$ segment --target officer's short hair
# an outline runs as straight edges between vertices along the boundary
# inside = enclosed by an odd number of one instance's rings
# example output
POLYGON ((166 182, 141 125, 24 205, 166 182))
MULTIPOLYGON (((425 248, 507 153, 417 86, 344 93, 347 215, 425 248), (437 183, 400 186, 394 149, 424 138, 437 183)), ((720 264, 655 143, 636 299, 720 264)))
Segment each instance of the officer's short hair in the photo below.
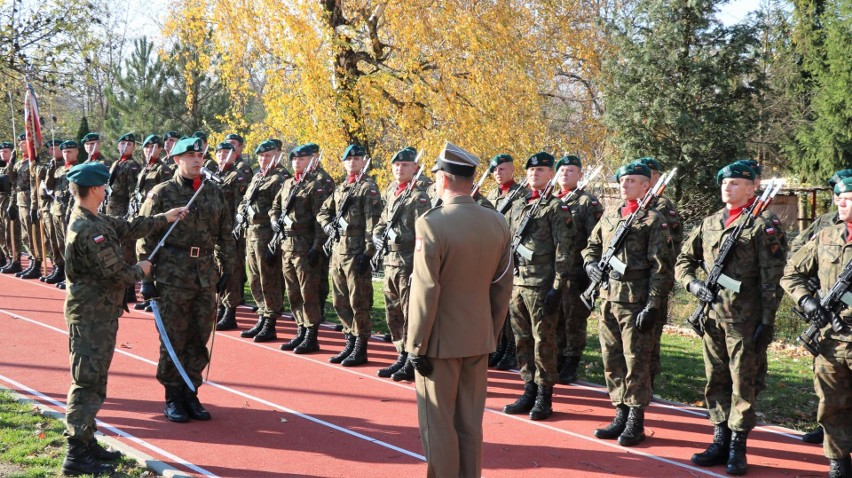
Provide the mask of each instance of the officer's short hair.
POLYGON ((87 197, 94 186, 82 186, 76 183, 68 181, 68 185, 69 189, 73 195, 82 199, 87 197))

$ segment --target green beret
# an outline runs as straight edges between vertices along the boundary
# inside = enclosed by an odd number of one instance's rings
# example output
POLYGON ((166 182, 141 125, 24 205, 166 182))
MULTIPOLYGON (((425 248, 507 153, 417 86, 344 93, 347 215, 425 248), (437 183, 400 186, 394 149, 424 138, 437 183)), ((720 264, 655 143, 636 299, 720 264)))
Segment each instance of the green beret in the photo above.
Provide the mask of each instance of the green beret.
POLYGON ((647 166, 650 170, 660 172, 662 168, 658 160, 652 157, 643 157, 636 160, 636 161, 641 163, 647 166))
POLYGON ((216 151, 223 150, 231 150, 231 151, 235 150, 234 146, 231 143, 227 142, 222 142, 217 145, 216 150, 216 151))
POLYGON ((497 154, 490 160, 489 165, 489 172, 493 172, 496 167, 503 163, 513 162, 513 158, 508 154, 497 154))
POLYGON ((529 157, 526 163, 525 168, 526 169, 533 167, 540 167, 540 166, 553 168, 555 161, 554 156, 546 152, 538 152, 529 157))
POLYGON ((259 154, 267 152, 276 150, 277 148, 276 144, 273 141, 267 140, 257 146, 254 152, 255 154, 259 154))
POLYGON ((136 142, 136 138, 134 134, 132 133, 125 133, 125 134, 121 136, 118 140, 118 142, 126 141, 131 142, 136 142))
POLYGON ((67 140, 69 141, 65 141, 59 145, 60 150, 73 149, 79 149, 79 147, 77 143, 76 142, 72 140, 67 140))
POLYGON ((848 192, 852 192, 852 177, 845 177, 835 184, 834 189, 834 194, 839 196, 842 193, 848 192))
POLYGON ((208 134, 202 131, 196 131, 193 135, 194 138, 198 138, 205 142, 208 140, 208 134))
POLYGON ((19 135, 18 136, 18 142, 25 141, 26 139, 26 133, 24 132, 19 135))
POLYGON ((745 165, 751 168, 757 176, 761 176, 762 168, 756 160, 746 159, 742 160, 738 160, 734 163, 740 163, 745 165))
POLYGON ((274 138, 270 138, 266 141, 272 142, 275 146, 275 149, 280 150, 278 151, 282 150, 283 146, 283 142, 281 140, 274 138))
POLYGON ((64 141, 60 139, 55 139, 45 142, 45 148, 48 148, 61 145, 61 143, 64 141))
POLYGON ((95 132, 91 132, 87 134, 80 140, 81 143, 85 143, 93 141, 100 141, 100 135, 95 132))
POLYGON ((224 139, 225 141, 234 140, 235 140, 241 145, 245 144, 245 142, 244 138, 240 135, 236 133, 229 133, 224 139))
POLYGON ((345 160, 351 156, 355 157, 356 156, 362 156, 360 157, 366 156, 366 150, 362 146, 355 144, 350 144, 342 155, 341 160, 345 160))
POLYGON ((180 138, 180 134, 178 132, 174 131, 170 131, 165 133, 163 137, 164 141, 166 140, 173 139, 178 139, 180 138))
POLYGON ((299 145, 292 149, 289 155, 289 158, 292 159, 295 157, 303 157, 312 156, 303 145, 299 145))
POLYGON ((622 166, 618 169, 616 173, 616 180, 619 181, 622 176, 629 175, 640 175, 649 178, 651 177, 651 169, 646 165, 638 161, 635 161, 622 166))
POLYGON ((566 155, 559 159, 559 161, 555 164, 554 168, 557 172, 561 166, 575 166, 582 169, 582 164, 580 158, 574 155, 566 155))
POLYGON ((14 145, 10 142, 4 142, 0 143, 0 149, 14 149, 14 145))
POLYGON ((406 147, 395 154, 391 160, 391 163, 398 162, 414 162, 416 158, 417 154, 416 149, 412 147, 406 147))
POLYGON ((311 155, 319 153, 320 149, 319 145, 315 143, 307 143, 301 146, 302 151, 303 149, 307 154, 311 155))
POLYGON ((717 174, 717 184, 721 184, 723 179, 736 178, 740 178, 754 181, 756 177, 754 170, 750 167, 742 162, 738 161, 730 164, 721 169, 717 174))
POLYGON ((842 180, 848 177, 852 177, 852 169, 844 169, 838 171, 828 180, 828 184, 833 188, 834 186, 842 180))
POLYGON ((174 157, 184 154, 202 151, 201 139, 197 137, 183 137, 174 146, 171 152, 171 156, 174 157))
POLYGON ((155 134, 154 134, 147 136, 142 144, 143 148, 149 144, 155 144, 161 147, 163 147, 164 142, 163 141, 161 137, 155 134))
POLYGON ((100 186, 107 183, 110 175, 109 170, 105 165, 99 162, 86 162, 88 163, 79 164, 71 168, 66 176, 68 180, 81 186, 100 186))

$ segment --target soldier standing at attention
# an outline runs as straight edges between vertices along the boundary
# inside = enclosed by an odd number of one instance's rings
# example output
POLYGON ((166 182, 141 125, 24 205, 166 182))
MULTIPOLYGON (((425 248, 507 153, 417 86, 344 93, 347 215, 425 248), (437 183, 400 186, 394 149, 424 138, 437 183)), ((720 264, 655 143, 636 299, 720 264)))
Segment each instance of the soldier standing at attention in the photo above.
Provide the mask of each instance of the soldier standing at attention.
POLYGON ((438 193, 444 203, 417 219, 413 271, 408 310, 409 321, 406 348, 417 372, 415 382, 421 440, 426 456, 428 477, 480 477, 482 469, 481 451, 483 438, 482 421, 486 396, 488 354, 495 350, 496 341, 507 315, 512 286, 511 234, 503 216, 474 202, 470 194, 478 159, 460 148, 447 143, 434 168, 438 193))
MULTIPOLYGON (((213 328, 216 309, 215 294, 223 290, 231 271, 234 249, 234 240, 232 234, 232 218, 228 216, 223 193, 215 184, 207 184, 192 205, 186 218, 177 224, 154 259, 150 283, 143 282, 142 294, 146 299, 159 297, 158 305, 166 331, 176 354, 196 389, 193 393, 184 384, 162 342, 156 378, 164 386, 166 400, 165 415, 170 421, 209 420, 211 415, 201 404, 197 396, 197 389, 202 383, 202 372, 209 362, 207 343, 213 328)), ((202 183, 200 175, 203 164, 201 142, 196 138, 182 138, 172 151, 178 169, 172 179, 156 186, 149 192, 140 212, 140 216, 150 216, 174 207, 184 207, 202 183)), ((162 236, 151 233, 137 243, 137 249, 140 259, 147 259, 162 236)))
MULTIPOLYGON (((655 322, 659 319, 662 300, 672 286, 672 244, 665 218, 655 210, 648 208, 632 224, 623 243, 613 256, 626 265, 624 274, 614 271, 608 276, 608 287, 602 290, 601 317, 599 331, 606 382, 611 401, 616 408, 616 414, 610 425, 594 430, 595 437, 606 439, 617 439, 621 446, 634 446, 644 440, 644 411, 651 401, 652 387, 649 364, 653 346, 653 331, 655 322)), ((587 247, 582 252, 586 272, 592 281, 599 282, 603 276, 599 263, 622 221, 640 208, 640 202, 651 187, 651 170, 639 161, 620 167, 616 175, 624 203, 621 207, 603 215, 589 238, 587 247)))
MULTIPOLYGON (((15 274, 18 278, 31 279, 39 277, 42 259, 41 252, 41 232, 38 222, 38 205, 37 192, 33 192, 36 177, 31 177, 30 161, 34 163, 32 170, 36 169, 38 158, 31 158, 24 156, 23 160, 14 165, 12 177, 16 193, 12 200, 13 207, 17 208, 17 214, 21 222, 21 228, 27 239, 27 246, 30 256, 30 263, 28 268, 15 274)), ((25 132, 19 135, 19 151, 27 155, 26 139, 25 132)))
POLYGON ((21 271, 20 260, 21 243, 18 225, 10 217, 10 208, 13 185, 10 172, 13 168, 13 155, 14 145, 10 142, 1 142, 0 147, 0 253, 3 257, 0 263, 0 273, 16 273, 21 271))
POLYGON ((578 183, 583 177, 582 163, 579 157, 572 155, 561 157, 555 166, 557 178, 558 190, 556 196, 568 206, 577 230, 571 263, 566 282, 563 291, 557 327, 558 356, 557 360, 558 380, 560 384, 569 384, 577 380, 577 371, 587 340, 587 322, 591 312, 581 301, 580 296, 590 284, 583 268, 582 251, 587 247, 587 242, 603 213, 604 208, 595 196, 583 190, 577 190, 578 183))
POLYGON ((240 333, 241 337, 252 338, 256 342, 265 342, 277 339, 276 325, 283 308, 282 282, 283 278, 280 260, 266 261, 267 247, 274 233, 272 229, 269 213, 286 177, 274 163, 279 160, 279 151, 274 141, 266 140, 255 149, 261 172, 253 177, 248 187, 249 194, 244 197, 237 209, 237 222, 246 221, 248 225, 246 232, 248 278, 253 299, 258 308, 259 319, 255 326, 240 333), (240 216, 245 210, 245 218, 240 216))
POLYGON ((55 201, 52 189, 48 187, 47 180, 53 174, 58 163, 63 159, 59 147, 61 140, 54 139, 44 143, 47 150, 47 161, 37 166, 37 174, 40 186, 38 197, 38 213, 40 224, 43 229, 46 251, 49 255, 52 263, 52 268, 50 273, 40 276, 39 281, 44 282, 49 279, 53 279, 60 270, 63 260, 51 218, 50 210, 55 201))
POLYGON ((66 422, 67 453, 62 468, 64 475, 99 474, 112 472, 112 468, 103 462, 117 460, 122 455, 118 452, 105 450, 95 439, 96 416, 106 397, 108 370, 115 350, 118 321, 124 307, 125 285, 135 283, 150 271, 151 263, 145 260, 132 265, 124 262, 121 242, 163 231, 168 222, 174 222, 184 209, 178 208, 151 217, 139 218, 131 221, 98 213, 98 209, 105 196, 105 186, 110 175, 106 166, 96 162, 74 166, 66 176, 75 199, 75 205, 71 213, 65 254, 68 283, 64 312, 69 331, 70 369, 72 382, 67 399, 66 422))
POLYGON ((815 370, 814 385, 820 400, 817 418, 824 431, 824 453, 830 463, 829 478, 852 478, 852 462, 849 457, 852 450, 852 422, 849 418, 852 413, 852 334, 852 310, 845 308, 840 313, 839 319, 843 326, 841 331, 835 331, 830 323, 831 312, 824 309, 808 285, 808 279, 817 279, 820 285, 820 295, 825 296, 837 281, 844 268, 852 259, 852 247, 849 242, 852 237, 852 178, 847 177, 836 183, 834 187, 839 223, 823 229, 795 253, 786 265, 781 283, 784 289, 801 308, 811 322, 820 326, 819 354, 815 360, 815 370))
POLYGON ((414 380, 414 368, 409 360, 405 345, 410 279, 412 273, 415 238, 415 221, 430 208, 430 200, 425 191, 412 184, 409 195, 405 198, 405 192, 420 167, 415 161, 417 153, 413 146, 398 151, 391 160, 391 166, 394 179, 385 191, 385 206, 380 219, 373 233, 373 241, 378 253, 384 245, 383 238, 387 233, 387 254, 382 258, 385 279, 384 292, 387 324, 391 335, 391 339, 398 354, 397 360, 389 366, 376 371, 379 377, 391 378, 395 381, 414 380), (391 219, 396 210, 396 218, 392 224, 391 219))
POLYGON ((65 281, 64 253, 67 223, 67 219, 72 198, 67 177, 68 172, 77 164, 78 147, 75 141, 64 141, 59 146, 63 160, 61 164, 57 162, 52 163, 45 182, 48 189, 53 191, 54 198, 49 213, 55 237, 56 246, 59 251, 59 257, 64 259, 59 262, 57 271, 53 276, 47 278, 43 281, 48 284, 57 284, 65 281))
POLYGON ((524 392, 516 401, 505 406, 503 410, 508 414, 529 413, 530 420, 544 420, 552 414, 552 391, 557 379, 557 333, 558 309, 573 257, 576 231, 568 206, 545 191, 554 176, 554 156, 540 151, 529 158, 525 166, 530 192, 514 204, 508 217, 515 248, 515 273, 510 312, 510 317, 517 349, 516 353, 521 377, 525 383, 524 392), (520 230, 523 223, 528 220, 525 229, 520 230))
MULTIPOLYGON (((108 184, 111 189, 107 204, 106 213, 113 216, 123 218, 127 216, 130 196, 134 189, 141 169, 140 165, 133 157, 136 145, 136 136, 132 133, 126 133, 120 137, 117 146, 120 157, 110 168, 110 179, 108 184)), ((135 259, 135 243, 124 244, 124 260, 129 263, 135 259)), ((135 285, 128 285, 126 291, 126 302, 131 303, 136 302, 135 285)))
MULTIPOLYGON (((234 215, 236 212, 236 208, 243 197, 247 189, 247 184, 255 174, 251 165, 250 158, 243 154, 245 143, 244 139, 240 134, 232 133, 225 136, 225 141, 233 145, 235 158, 233 167, 241 174, 238 177, 244 178, 246 182, 243 186, 243 191, 237 191, 238 195, 234 198, 236 202, 234 209, 234 215)), ((238 286, 234 286, 239 295, 238 298, 240 304, 245 304, 244 295, 245 285, 247 281, 246 262, 246 242, 245 235, 241 235, 236 240, 237 253, 234 265, 234 276, 233 280, 237 280, 238 286)))
POLYGON ((85 135, 80 141, 87 154, 87 158, 86 162, 100 162, 108 167, 112 164, 110 160, 102 155, 101 150, 101 141, 99 133, 93 132, 85 135))
POLYGON ((331 256, 331 274, 333 290, 333 306, 343 326, 346 345, 342 351, 328 360, 332 363, 339 363, 345 366, 355 366, 368 363, 367 350, 372 327, 370 314, 373 298, 370 260, 375 252, 372 236, 383 209, 381 196, 373 178, 364 174, 358 179, 367 162, 365 149, 359 145, 351 144, 342 156, 346 178, 325 201, 317 218, 326 234, 339 238, 333 245, 331 256), (344 204, 340 203, 348 193, 348 201, 344 204), (335 219, 339 216, 342 220, 335 224, 335 219))
POLYGON ((245 139, 240 135, 235 133, 231 133, 225 136, 224 141, 232 145, 234 149, 233 158, 233 162, 234 168, 240 172, 242 176, 249 178, 254 174, 248 158, 244 157, 243 152, 245 144, 245 139))
POLYGON ((748 434, 756 424, 755 406, 759 368, 758 345, 762 339, 761 334, 771 330, 780 299, 778 289, 785 261, 785 254, 774 225, 762 215, 743 233, 724 266, 723 273, 742 284, 741 293, 722 288, 716 295, 696 276, 702 262, 710 268, 728 234, 741 222, 748 219, 743 213, 754 201, 754 170, 743 164, 733 163, 721 169, 717 175, 725 208, 704 219, 688 236, 676 264, 676 279, 691 293, 703 301, 714 301, 704 325, 703 345, 707 378, 705 395, 710 421, 715 425, 713 441, 705 452, 693 454, 692 462, 700 466, 710 466, 727 463, 727 473, 740 476, 747 471, 746 448, 748 434))
MULTIPOLYGON (((486 195, 486 199, 499 211, 503 211, 504 216, 508 215, 511 209, 511 203, 523 200, 529 191, 514 180, 514 159, 508 154, 498 154, 493 157, 489 163, 489 170, 497 186, 486 195), (511 194, 515 194, 510 204, 506 204, 511 194)), ((496 350, 493 355, 489 357, 489 366, 494 367, 498 370, 511 370, 517 367, 516 352, 516 346, 511 326, 511 320, 506 319, 496 350)))
POLYGON ((181 137, 181 135, 174 131, 169 131, 163 135, 163 146, 162 150, 164 154, 163 158, 161 159, 163 164, 167 167, 173 170, 176 168, 175 162, 171 156, 174 147, 181 137))

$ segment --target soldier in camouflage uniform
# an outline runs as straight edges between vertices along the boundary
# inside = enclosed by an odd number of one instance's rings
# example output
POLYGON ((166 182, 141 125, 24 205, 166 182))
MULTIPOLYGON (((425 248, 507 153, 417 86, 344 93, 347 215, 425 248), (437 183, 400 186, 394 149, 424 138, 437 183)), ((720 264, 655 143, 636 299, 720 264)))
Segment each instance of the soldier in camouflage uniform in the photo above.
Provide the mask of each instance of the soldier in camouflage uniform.
POLYGON ((412 272, 415 241, 414 221, 430 208, 430 199, 424 190, 413 184, 406 198, 405 193, 420 166, 415 162, 417 153, 413 147, 408 147, 396 153, 391 160, 391 165, 394 181, 390 183, 384 193, 385 206, 380 219, 373 233, 373 241, 377 252, 382 250, 384 234, 388 235, 386 244, 387 252, 382 259, 385 280, 384 289, 386 319, 392 342, 398 354, 397 360, 389 366, 376 371, 379 377, 391 378, 395 381, 414 380, 414 369, 405 347, 410 279, 412 272), (396 219, 390 221, 396 212, 396 219))
POLYGON ((829 478, 852 478, 852 462, 849 457, 852 450, 852 421, 848 418, 852 412, 852 322, 852 309, 846 308, 840 312, 840 319, 844 329, 836 332, 830 323, 830 312, 823 308, 808 284, 809 280, 817 280, 820 285, 820 295, 825 296, 838 279, 846 264, 852 261, 852 248, 849 243, 852 236, 852 178, 846 177, 834 185, 838 218, 842 223, 832 225, 816 233, 813 240, 807 242, 787 263, 781 283, 784 289, 802 309, 810 321, 820 326, 819 354, 815 360, 815 370, 814 385, 820 400, 817 418, 824 431, 824 453, 830 463, 829 478))
POLYGON ((540 151, 529 158, 525 165, 530 192, 514 203, 508 217, 509 226, 513 233, 515 272, 510 310, 510 318, 517 348, 516 355, 521 377, 525 381, 524 392, 514 403, 505 406, 503 410, 508 414, 529 413, 530 420, 544 420, 552 414, 552 391, 557 379, 557 333, 558 309, 573 255, 576 230, 568 208, 546 190, 554 175, 554 156, 540 151), (528 219, 525 229, 520 229, 528 219))
POLYGON ((244 147, 245 143, 244 138, 240 135, 235 133, 231 133, 225 136, 224 141, 232 145, 234 149, 234 168, 240 172, 244 176, 250 178, 254 174, 249 160, 243 154, 244 147))
POLYGON ((71 168, 77 164, 78 147, 75 141, 65 141, 60 144, 59 148, 62 154, 62 163, 52 160, 45 183, 47 188, 53 192, 53 200, 47 215, 50 219, 56 246, 59 250, 58 256, 63 260, 58 262, 58 268, 53 276, 45 278, 44 283, 55 284, 65 281, 64 251, 67 222, 72 196, 69 186, 67 175, 71 168))
MULTIPOLYGON (((222 191, 214 184, 207 183, 191 207, 185 219, 179 222, 166 240, 163 247, 153 259, 152 282, 143 283, 142 295, 147 299, 159 297, 158 305, 166 331, 176 354, 195 387, 202 385, 202 372, 209 362, 207 343, 213 328, 216 309, 215 293, 222 291, 231 271, 235 247, 231 221, 222 191)), ((184 138, 175 145, 173 152, 177 169, 172 179, 154 187, 148 194, 140 212, 140 216, 150 216, 174 207, 185 206, 202 183, 200 173, 202 165, 201 142, 193 138, 184 138)), ((170 421, 184 422, 190 419, 209 420, 211 415, 200 403, 197 394, 184 385, 162 342, 156 378, 165 388, 166 403, 165 414, 170 421)), ((160 234, 151 233, 137 243, 137 249, 140 259, 147 259, 161 238, 160 234)))
POLYGON ((45 252, 51 260, 52 268, 50 272, 40 276, 39 280, 43 282, 56 276, 62 263, 62 257, 54 230, 50 212, 54 199, 53 191, 47 186, 48 176, 52 175, 57 163, 62 160, 59 144, 63 141, 55 139, 45 142, 46 154, 46 160, 38 164, 36 169, 38 178, 39 189, 38 200, 38 209, 39 225, 42 229, 45 243, 45 252))
MULTIPOLYGON (((215 161, 207 162, 207 167, 216 173, 222 180, 220 187, 224 193, 229 217, 234 217, 252 178, 251 169, 247 175, 243 170, 237 168, 235 162, 238 157, 235 149, 231 142, 221 142, 216 149, 215 161)), ((236 244, 234 271, 225 287, 224 293, 220 294, 217 310, 217 330, 232 330, 238 327, 236 319, 236 309, 242 300, 243 278, 245 274, 245 238, 241 235, 236 244)))
MULTIPOLYGON (((616 408, 616 414, 610 425, 594 430, 596 438, 617 439, 621 446, 634 446, 644 440, 644 410, 651 402, 652 388, 649 362, 653 348, 655 322, 660 320, 662 300, 671 288, 673 257, 671 240, 666 219, 654 209, 648 208, 635 219, 621 246, 612 256, 627 265, 624 274, 614 270, 608 276, 608 286, 601 290, 601 317, 599 331, 606 382, 611 401, 616 408)), ((605 213, 595 227, 582 254, 587 275, 594 283, 602 280, 603 274, 599 264, 621 223, 640 207, 640 202, 651 186, 651 170, 639 161, 620 167, 616 175, 624 203, 621 207, 605 213)))
POLYGON ((11 142, 1 142, 0 147, 0 273, 8 269, 12 274, 20 271, 19 253, 20 249, 19 240, 15 241, 15 234, 18 230, 15 223, 11 219, 7 211, 11 203, 12 187, 12 180, 7 172, 12 169, 12 162, 14 146, 11 142))
POLYGON ((291 310, 297 325, 297 332, 294 338, 281 346, 281 350, 292 351, 298 354, 312 353, 320 350, 318 339, 319 324, 322 320, 320 298, 320 282, 324 276, 322 268, 323 246, 326 237, 317 221, 317 217, 325 200, 334 191, 315 175, 316 171, 311 165, 315 160, 311 154, 295 154, 299 147, 289 154, 295 177, 286 180, 275 200, 270 213, 273 230, 277 233, 283 233, 283 238, 278 246, 282 253, 282 269, 291 310))
POLYGON ((563 384, 569 384, 577 380, 577 371, 587 340, 587 321, 591 312, 583 303, 579 296, 588 288, 589 282, 583 268, 582 250, 587 246, 587 242, 604 211, 603 206, 595 196, 584 190, 577 189, 578 181, 583 178, 582 164, 579 157, 570 155, 561 158, 555 165, 558 186, 556 195, 570 210, 577 233, 575 237, 574 253, 563 291, 557 329, 558 356, 557 363, 559 382, 563 384))
POLYGON ((728 474, 741 475, 747 471, 746 449, 748 432, 756 425, 755 406, 759 368, 759 345, 771 331, 780 299, 778 290, 785 260, 785 251, 774 224, 763 215, 756 218, 751 226, 743 232, 723 268, 723 273, 741 283, 741 292, 723 289, 716 295, 696 276, 703 263, 710 269, 725 239, 740 222, 748 219, 742 213, 754 202, 754 170, 743 164, 733 163, 720 170, 717 176, 725 208, 708 217, 690 233, 676 262, 676 278, 688 291, 702 300, 714 303, 704 324, 703 346, 707 379, 705 398, 709 411, 709 417, 715 428, 713 442, 705 452, 694 454, 691 461, 701 467, 727 463, 728 474))
POLYGON ((328 360, 332 363, 340 363, 344 366, 355 366, 368 363, 367 350, 372 327, 370 313, 373 295, 370 260, 375 252, 372 236, 383 209, 382 200, 377 186, 373 178, 365 174, 357 181, 358 177, 366 163, 366 151, 362 146, 352 144, 348 147, 342 156, 347 177, 325 201, 317 218, 326 234, 331 238, 338 237, 333 243, 331 255, 331 274, 333 289, 333 306, 342 324, 346 345, 340 353, 328 360), (348 193, 348 201, 344 204, 340 203, 348 193), (339 213, 341 221, 334 223, 339 213))
MULTIPOLYGON (((496 154, 489 163, 489 171, 497 185, 485 195, 487 200, 505 215, 509 214, 512 204, 517 200, 521 200, 529 191, 523 186, 514 180, 514 159, 508 154, 496 154), (509 197, 514 194, 514 198, 508 203, 509 197)), ((489 358, 489 366, 501 370, 511 370, 517 367, 516 354, 516 346, 510 320, 507 316, 496 350, 489 358)))
MULTIPOLYGON (((41 252, 41 232, 38 220, 38 203, 37 194, 31 194, 35 184, 35 177, 31 175, 31 170, 36 170, 38 158, 34 160, 35 164, 31 167, 29 158, 24 156, 23 160, 16 163, 13 168, 11 176, 16 193, 12 198, 12 206, 17 208, 17 214, 20 219, 22 229, 30 256, 30 264, 28 268, 15 274, 16 277, 30 279, 39 277, 42 260, 41 252)), ((24 132, 19 137, 19 151, 26 153, 26 138, 24 132)))
POLYGON ((109 167, 111 166, 112 162, 101 153, 101 141, 99 133, 92 132, 85 135, 80 141, 87 154, 87 158, 86 162, 99 162, 109 167))
POLYGON ((252 338, 256 342, 265 342, 277 339, 276 325, 283 308, 282 285, 283 278, 280 259, 266 258, 269 254, 267 247, 273 236, 269 213, 273 203, 287 177, 276 164, 280 156, 280 152, 274 142, 268 140, 261 143, 255 150, 262 173, 255 175, 248 187, 248 192, 243 198, 237 209, 238 213, 237 222, 247 221, 248 226, 246 231, 248 278, 253 299, 258 308, 259 319, 255 326, 248 330, 241 332, 241 337, 252 338))
MULTIPOLYGON (((133 157, 136 145, 136 136, 132 133, 126 133, 119 138, 117 145, 119 159, 113 163, 110 169, 110 179, 109 184, 111 191, 107 200, 106 214, 123 218, 127 216, 130 198, 138 179, 142 167, 133 157)), ((131 263, 135 257, 135 246, 132 242, 124 245, 124 260, 131 263)), ((129 285, 126 290, 126 300, 131 303, 136 301, 135 286, 129 285)))
POLYGON ((107 167, 97 162, 73 167, 66 175, 76 199, 68 229, 66 249, 68 291, 65 301, 64 312, 69 331, 70 369, 72 383, 67 396, 66 424, 67 452, 62 468, 64 475, 111 473, 112 468, 103 462, 116 460, 122 455, 118 452, 105 450, 95 439, 96 416, 106 397, 108 372, 115 348, 119 317, 123 314, 125 285, 139 280, 150 271, 151 262, 143 261, 132 265, 124 262, 121 243, 148 233, 163 231, 168 223, 176 220, 182 209, 173 209, 164 214, 137 219, 132 222, 98 213, 99 207, 105 196, 105 188, 109 175, 107 167))
POLYGON ((174 170, 176 166, 171 154, 176 143, 181 138, 180 134, 174 131, 168 131, 163 136, 163 156, 161 160, 164 166, 174 170))
MULTIPOLYGON (((250 182, 255 173, 252 168, 251 163, 249 158, 243 154, 245 143, 243 137, 236 133, 232 133, 225 136, 225 141, 231 144, 234 148, 235 161, 233 168, 240 173, 240 177, 245 178, 245 181, 250 182)), ((239 285, 231 291, 238 289, 239 294, 238 299, 240 304, 244 304, 244 286, 247 281, 246 264, 246 243, 245 236, 241 235, 237 240, 237 251, 236 260, 234 266, 235 279, 239 285)), ((247 182, 243 187, 243 189, 236 198, 235 212, 236 212, 236 207, 242 199, 247 187, 247 182)))

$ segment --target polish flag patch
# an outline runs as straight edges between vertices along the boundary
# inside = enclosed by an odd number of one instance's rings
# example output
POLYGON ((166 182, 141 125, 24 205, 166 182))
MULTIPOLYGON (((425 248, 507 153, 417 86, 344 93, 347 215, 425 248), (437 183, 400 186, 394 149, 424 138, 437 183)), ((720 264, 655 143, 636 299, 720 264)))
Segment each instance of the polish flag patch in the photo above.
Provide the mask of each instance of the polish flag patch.
POLYGON ((776 232, 775 228, 771 227, 767 227, 765 230, 766 234, 769 235, 774 235, 776 232))
POLYGON ((106 238, 102 235, 98 235, 97 237, 96 235, 93 239, 96 244, 100 244, 106 241, 106 238))

